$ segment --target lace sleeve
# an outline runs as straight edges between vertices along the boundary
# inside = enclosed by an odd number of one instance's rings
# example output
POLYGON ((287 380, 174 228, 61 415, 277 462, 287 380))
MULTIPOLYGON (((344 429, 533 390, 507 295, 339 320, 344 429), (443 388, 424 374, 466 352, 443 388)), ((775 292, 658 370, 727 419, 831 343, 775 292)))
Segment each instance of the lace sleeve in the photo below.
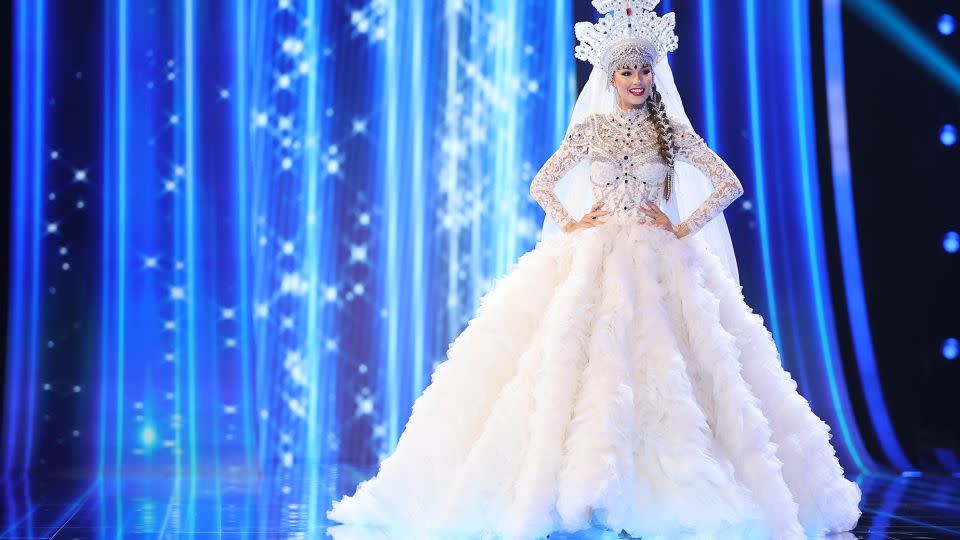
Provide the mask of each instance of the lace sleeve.
POLYGON ((554 191, 556 185, 563 176, 575 165, 586 156, 592 131, 592 127, 589 118, 575 126, 565 138, 558 149, 546 162, 534 177, 530 187, 530 192, 532 196, 563 231, 566 226, 576 223, 575 219, 568 213, 554 191))
POLYGON ((682 237, 696 232, 735 200, 742 195, 744 191, 741 183, 734 173, 720 157, 708 147, 702 138, 687 125, 676 127, 677 150, 675 159, 689 163, 702 172, 713 184, 714 190, 701 205, 677 226, 677 236, 682 237))

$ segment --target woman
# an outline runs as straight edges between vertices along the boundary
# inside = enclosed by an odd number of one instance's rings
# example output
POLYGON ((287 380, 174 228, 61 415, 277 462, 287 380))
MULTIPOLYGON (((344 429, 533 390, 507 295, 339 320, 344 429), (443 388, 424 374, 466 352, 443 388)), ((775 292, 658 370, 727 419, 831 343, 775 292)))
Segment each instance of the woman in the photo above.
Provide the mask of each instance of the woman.
POLYGON ((415 407, 395 452, 383 461, 378 475, 359 484, 356 494, 336 502, 327 517, 340 522, 405 530, 408 538, 538 538, 557 530, 576 531, 595 525, 641 538, 793 538, 850 530, 859 518, 860 487, 845 478, 830 442, 830 427, 814 414, 781 364, 772 336, 742 298, 722 210, 744 192, 740 182, 722 160, 704 144, 685 119, 665 54, 677 47, 672 13, 660 18, 652 11, 658 0, 594 0, 604 17, 596 24, 577 24, 577 57, 594 63, 594 73, 581 95, 565 141, 534 178, 530 191, 547 213, 543 240, 483 298, 478 314, 454 343, 415 407))

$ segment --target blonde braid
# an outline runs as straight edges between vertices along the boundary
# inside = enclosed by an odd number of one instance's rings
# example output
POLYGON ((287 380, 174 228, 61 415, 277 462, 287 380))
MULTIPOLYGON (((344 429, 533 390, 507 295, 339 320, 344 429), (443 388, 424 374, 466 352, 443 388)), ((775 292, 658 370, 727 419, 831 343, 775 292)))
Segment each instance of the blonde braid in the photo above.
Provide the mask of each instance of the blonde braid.
POLYGON ((661 95, 654 84, 648 102, 648 114, 657 131, 660 150, 660 154, 668 166, 668 170, 664 187, 664 200, 669 200, 673 190, 674 162, 676 151, 673 128, 666 112, 661 95))

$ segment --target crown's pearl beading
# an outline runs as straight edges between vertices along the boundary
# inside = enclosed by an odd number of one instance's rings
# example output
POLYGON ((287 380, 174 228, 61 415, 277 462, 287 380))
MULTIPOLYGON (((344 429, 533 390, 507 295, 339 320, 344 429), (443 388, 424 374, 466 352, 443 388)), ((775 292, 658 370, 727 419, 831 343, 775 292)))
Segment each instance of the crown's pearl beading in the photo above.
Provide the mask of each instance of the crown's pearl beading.
POLYGON ((673 13, 668 13, 661 17, 652 11, 660 0, 594 0, 593 5, 603 15, 597 23, 580 22, 575 25, 575 34, 580 42, 575 49, 575 56, 579 59, 588 61, 596 67, 609 73, 620 65, 633 65, 637 63, 655 65, 678 47, 678 39, 674 32, 675 18, 673 13))

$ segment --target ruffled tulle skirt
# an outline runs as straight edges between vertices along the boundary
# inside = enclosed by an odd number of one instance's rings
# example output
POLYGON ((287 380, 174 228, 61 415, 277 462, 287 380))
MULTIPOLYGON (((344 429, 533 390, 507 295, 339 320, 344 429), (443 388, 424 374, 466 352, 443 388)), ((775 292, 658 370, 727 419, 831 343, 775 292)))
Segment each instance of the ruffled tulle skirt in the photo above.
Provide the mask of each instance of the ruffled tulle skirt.
POLYGON ((406 531, 397 538, 540 538, 554 531, 577 531, 598 523, 643 539, 799 538, 852 529, 860 517, 861 490, 844 476, 832 446, 830 428, 812 410, 788 372, 782 368, 776 346, 761 317, 745 303, 741 289, 695 235, 681 239, 651 226, 613 222, 594 228, 548 238, 524 255, 482 300, 476 316, 454 342, 415 406, 394 452, 382 462, 376 476, 360 483, 355 494, 335 502, 327 517, 341 523, 406 531))

